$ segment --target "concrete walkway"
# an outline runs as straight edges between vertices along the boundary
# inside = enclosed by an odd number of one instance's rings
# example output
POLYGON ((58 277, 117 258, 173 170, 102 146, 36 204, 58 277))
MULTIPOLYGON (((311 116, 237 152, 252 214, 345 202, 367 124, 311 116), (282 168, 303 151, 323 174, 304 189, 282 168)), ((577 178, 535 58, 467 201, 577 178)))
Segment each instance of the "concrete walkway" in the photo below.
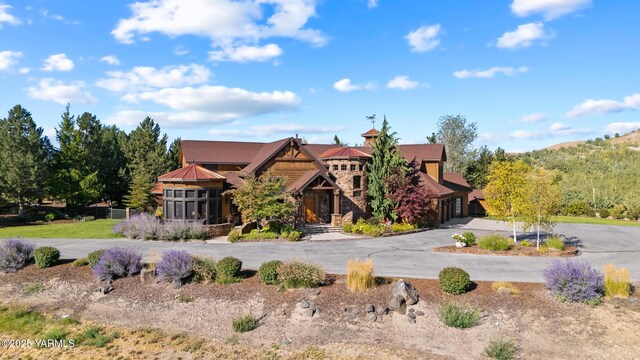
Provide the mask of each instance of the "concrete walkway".
MULTIPOLYGON (((185 242, 181 243, 119 239, 28 239, 38 245, 49 245, 59 248, 63 258, 77 258, 86 256, 90 251, 117 246, 140 249, 146 258, 158 257, 166 249, 184 249, 195 255, 218 257, 233 256, 242 260, 246 268, 257 269, 261 263, 270 260, 302 259, 322 264, 329 273, 345 274, 347 260, 354 258, 373 258, 377 275, 402 277, 437 278, 438 272, 445 266, 459 266, 468 271, 473 280, 542 281, 541 271, 554 259, 548 258, 477 255, 438 253, 431 251, 433 247, 452 244, 451 234, 474 227, 482 229, 475 231, 477 235, 501 231, 500 225, 491 220, 471 219, 465 223, 454 224, 449 228, 440 229, 406 235, 373 239, 340 240, 290 243, 286 242, 260 243, 185 242)), ((570 243, 580 247, 580 255, 575 259, 588 261, 600 269, 606 263, 627 267, 635 278, 640 277, 640 228, 632 227, 577 224, 558 224, 555 232, 565 235, 570 243)))

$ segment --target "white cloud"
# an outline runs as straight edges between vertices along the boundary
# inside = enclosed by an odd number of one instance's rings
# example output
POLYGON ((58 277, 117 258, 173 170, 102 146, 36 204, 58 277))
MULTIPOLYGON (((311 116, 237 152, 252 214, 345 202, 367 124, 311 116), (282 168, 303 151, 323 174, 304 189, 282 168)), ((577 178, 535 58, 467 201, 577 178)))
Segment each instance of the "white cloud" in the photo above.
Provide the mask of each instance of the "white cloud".
POLYGON ((163 127, 176 128, 182 128, 214 124, 221 124, 231 122, 234 118, 230 116, 223 114, 212 113, 196 111, 176 112, 151 112, 136 110, 124 110, 116 113, 106 118, 104 123, 122 126, 131 127, 135 126, 148 116, 152 118, 163 127))
POLYGON ((31 69, 28 67, 23 67, 18 70, 18 72, 21 74, 27 74, 29 73, 31 69))
POLYGON ((187 54, 191 51, 185 47, 181 45, 177 45, 179 46, 174 47, 174 54, 178 56, 182 56, 187 54))
POLYGON ((66 84, 64 82, 55 80, 50 78, 40 79, 37 87, 31 87, 27 88, 27 93, 30 98, 54 102, 65 105, 68 103, 94 103, 98 100, 92 96, 89 92, 85 90, 85 84, 81 81, 73 82, 66 84))
POLYGON ((408 76, 396 76, 391 80, 387 83, 387 87, 393 89, 397 89, 406 90, 415 88, 420 84, 416 81, 413 81, 408 78, 408 76))
POLYGON ((120 65, 121 62, 120 61, 115 55, 108 55, 101 58, 100 61, 103 62, 107 63, 109 65, 116 66, 120 65))
POLYGON ((71 59, 67 58, 66 54, 62 53, 61 54, 57 54, 49 56, 45 61, 41 69, 48 72, 59 71, 70 71, 74 68, 74 64, 71 59))
POLYGON ((546 134, 542 132, 538 131, 521 130, 517 130, 517 131, 512 132, 508 135, 512 139, 520 140, 537 139, 545 137, 546 134))
POLYGON ((489 69, 485 70, 476 69, 472 70, 463 70, 457 71, 452 74, 458 79, 477 78, 485 78, 483 79, 492 78, 498 74, 502 74, 506 76, 511 76, 518 73, 525 73, 529 71, 528 67, 523 66, 518 68, 508 67, 493 67, 489 69))
POLYGON ((22 22, 18 19, 12 15, 8 13, 8 11, 13 8, 12 7, 8 5, 0 4, 0 29, 2 29, 4 23, 11 25, 20 25, 22 22))
POLYGON ((152 67, 135 67, 128 72, 120 71, 111 71, 106 74, 110 77, 106 79, 101 79, 96 82, 96 86, 100 87, 113 92, 130 92, 144 90, 149 90, 155 88, 174 87, 206 83, 209 79, 211 75, 211 71, 207 68, 203 66, 195 64, 170 66, 159 69, 152 67))
POLYGON ((440 24, 436 24, 429 26, 423 26, 414 31, 410 32, 406 37, 409 44, 412 52, 426 52, 432 50, 440 44, 440 40, 436 37, 439 35, 441 28, 440 24))
POLYGON ((552 124, 547 131, 529 130, 519 130, 509 133, 508 137, 512 139, 519 140, 531 140, 547 138, 551 138, 560 136, 575 135, 584 135, 593 133, 592 129, 574 129, 569 125, 558 122, 552 124))
POLYGON ((370 9, 374 8, 378 6, 378 0, 368 0, 368 1, 367 5, 369 9, 370 9))
POLYGON ((371 82, 363 85, 359 85, 353 84, 349 78, 343 78, 333 84, 333 88, 338 91, 343 92, 347 92, 359 90, 372 90, 376 87, 375 83, 371 82))
POLYGON ((18 63, 18 60, 23 56, 22 52, 16 51, 0 51, 0 71, 5 71, 11 69, 14 65, 18 63))
POLYGON ((170 37, 189 35, 208 37, 211 41, 214 49, 221 49, 226 52, 233 52, 229 49, 244 46, 259 47, 259 41, 272 37, 286 37, 300 40, 319 46, 326 44, 327 38, 318 30, 305 28, 308 20, 316 15, 315 9, 317 0, 247 0, 243 1, 221 0, 155 0, 144 2, 137 2, 131 5, 132 17, 125 19, 120 19, 112 34, 121 43, 133 43, 136 36, 158 32, 170 37), (269 15, 266 19, 265 14, 269 15))
POLYGON ((65 20, 64 17, 58 14, 54 14, 50 13, 47 9, 41 9, 39 12, 42 16, 48 18, 59 21, 63 21, 65 20))
POLYGON ((243 137, 247 138, 266 137, 275 134, 285 134, 292 135, 297 134, 301 135, 310 134, 318 134, 335 133, 344 130, 345 126, 326 126, 326 127, 297 124, 272 124, 268 125, 257 125, 251 126, 241 129, 215 129, 209 130, 209 134, 221 137, 229 137, 236 138, 243 137))
POLYGON ((528 123, 536 123, 544 121, 547 119, 546 115, 543 113, 537 112, 535 113, 527 114, 522 116, 520 119, 521 122, 528 123))
POLYGON ((566 116, 573 117, 590 114, 603 114, 620 112, 626 110, 636 110, 640 109, 640 93, 636 93, 629 96, 624 97, 623 101, 619 101, 607 99, 603 99, 599 100, 589 99, 577 105, 570 111, 566 113, 566 116))
POLYGON ((513 0, 511 7, 512 12, 517 16, 524 17, 536 14, 541 14, 547 20, 551 20, 576 11, 583 9, 591 4, 591 0, 513 0))
POLYGON ((555 35, 551 32, 545 32, 544 24, 540 22, 535 23, 529 23, 518 26, 516 30, 510 32, 506 32, 499 38, 498 38, 496 46, 500 48, 515 50, 529 47, 533 45, 535 41, 540 40, 552 39, 555 35))
POLYGON ((562 131, 571 129, 572 128, 568 125, 564 124, 560 122, 556 122, 550 126, 549 130, 553 132, 562 131))
POLYGON ((607 125, 605 129, 605 133, 613 135, 613 134, 618 133, 622 135, 626 133, 640 129, 640 122, 615 122, 607 125))
POLYGON ((243 45, 238 47, 232 48, 223 47, 222 50, 215 50, 208 53, 211 61, 230 61, 243 63, 251 61, 263 62, 279 56, 282 54, 282 50, 277 44, 268 44, 264 46, 249 46, 243 45))

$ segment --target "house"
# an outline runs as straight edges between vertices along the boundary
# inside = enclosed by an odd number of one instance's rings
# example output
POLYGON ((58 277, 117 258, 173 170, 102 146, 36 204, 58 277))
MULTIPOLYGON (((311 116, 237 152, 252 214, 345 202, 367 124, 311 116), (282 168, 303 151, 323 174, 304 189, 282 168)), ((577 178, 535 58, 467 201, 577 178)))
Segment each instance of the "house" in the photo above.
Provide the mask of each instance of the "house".
POLYGON ((469 214, 472 215, 485 216, 487 213, 487 207, 485 198, 482 190, 473 190, 469 195, 469 214))
MULTIPOLYGON (((275 176, 283 178, 286 189, 293 197, 298 205, 294 215, 296 225, 309 224, 330 224, 338 226, 370 215, 367 198, 366 168, 371 158, 371 147, 379 133, 375 128, 363 133, 363 146, 351 147, 332 144, 305 144, 296 136, 268 143, 252 142, 206 141, 182 140, 180 154, 182 168, 160 176, 152 191, 158 202, 163 205, 163 216, 168 220, 204 220, 208 225, 239 221, 239 212, 232 199, 223 193, 227 190, 242 185, 247 174, 260 175, 270 169, 275 176)), ((443 172, 443 167, 447 159, 444 144, 411 144, 399 146, 399 150, 406 159, 419 165, 421 183, 432 190, 437 196, 437 222, 443 223, 454 217, 466 217, 469 213, 469 195, 472 189, 460 174, 443 172)))

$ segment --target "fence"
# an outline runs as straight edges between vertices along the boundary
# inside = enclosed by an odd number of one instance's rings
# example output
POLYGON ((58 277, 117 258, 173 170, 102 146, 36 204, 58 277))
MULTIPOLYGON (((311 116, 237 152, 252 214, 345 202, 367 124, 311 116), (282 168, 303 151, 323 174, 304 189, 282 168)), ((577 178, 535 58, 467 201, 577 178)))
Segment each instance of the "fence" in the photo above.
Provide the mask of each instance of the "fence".
POLYGON ((126 219, 126 209, 110 208, 110 218, 113 219, 126 219))

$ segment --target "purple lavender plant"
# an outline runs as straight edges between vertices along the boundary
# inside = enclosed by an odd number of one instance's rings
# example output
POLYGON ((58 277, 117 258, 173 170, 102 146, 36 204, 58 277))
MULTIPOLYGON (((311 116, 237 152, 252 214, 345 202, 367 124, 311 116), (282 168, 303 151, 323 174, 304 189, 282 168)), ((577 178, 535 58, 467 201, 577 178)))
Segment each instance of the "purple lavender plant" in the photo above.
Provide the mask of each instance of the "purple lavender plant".
POLYGON ((156 267, 156 272, 160 278, 166 281, 172 282, 177 280, 181 280, 190 276, 193 270, 194 260, 192 256, 187 252, 183 250, 168 250, 163 253, 160 261, 156 267))
POLYGON ((178 240, 204 239, 206 231, 202 221, 167 221, 161 227, 158 236, 159 239, 164 240, 169 240, 173 241, 178 240))
POLYGON ((158 235, 161 226, 159 220, 153 216, 144 213, 132 215, 127 222, 117 224, 114 227, 113 232, 120 233, 131 239, 154 240, 158 239, 158 235))
POLYGON ((589 263, 569 260, 564 261, 558 260, 554 260, 543 272, 546 287, 562 302, 568 301, 574 302, 597 303, 601 298, 604 291, 604 276, 590 265, 589 263))
POLYGON ((102 255, 93 270, 94 275, 101 280, 112 280, 116 278, 129 276, 139 272, 142 268, 142 255, 138 250, 117 247, 106 250, 102 255))
POLYGON ((0 271, 14 272, 25 266, 27 262, 33 258, 35 247, 33 244, 15 239, 7 239, 0 246, 0 271))

